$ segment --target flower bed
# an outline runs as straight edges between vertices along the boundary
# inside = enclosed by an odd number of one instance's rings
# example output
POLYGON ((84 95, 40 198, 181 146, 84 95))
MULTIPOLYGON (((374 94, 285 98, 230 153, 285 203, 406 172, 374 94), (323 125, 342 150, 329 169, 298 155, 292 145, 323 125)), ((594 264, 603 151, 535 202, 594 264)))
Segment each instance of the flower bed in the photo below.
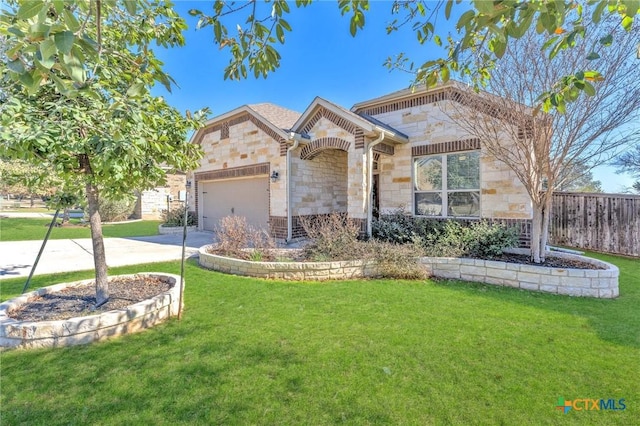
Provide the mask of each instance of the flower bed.
MULTIPOLYGON (((553 256, 587 263, 603 269, 583 269, 548 267, 479 259, 423 257, 419 261, 432 276, 442 278, 457 279, 518 288, 529 290, 576 296, 603 298, 614 298, 619 295, 618 282, 619 269, 614 265, 582 256, 555 252, 553 256)), ((256 262, 231 258, 207 253, 208 245, 200 248, 199 264, 206 268, 232 274, 264 278, 294 280, 319 280, 360 278, 376 276, 377 271, 375 265, 371 262, 358 261, 322 262, 256 262)), ((527 249, 510 249, 510 253, 525 254, 527 249)))
POLYGON ((0 304, 0 348, 35 348, 68 346, 88 343, 144 330, 162 322, 179 313, 180 277, 172 274, 158 273, 148 273, 140 275, 150 276, 163 280, 172 286, 169 290, 147 300, 119 309, 109 311, 99 314, 54 321, 20 321, 9 317, 8 313, 26 303, 35 297, 58 292, 68 287, 81 286, 93 282, 92 279, 54 285, 30 292, 0 304))

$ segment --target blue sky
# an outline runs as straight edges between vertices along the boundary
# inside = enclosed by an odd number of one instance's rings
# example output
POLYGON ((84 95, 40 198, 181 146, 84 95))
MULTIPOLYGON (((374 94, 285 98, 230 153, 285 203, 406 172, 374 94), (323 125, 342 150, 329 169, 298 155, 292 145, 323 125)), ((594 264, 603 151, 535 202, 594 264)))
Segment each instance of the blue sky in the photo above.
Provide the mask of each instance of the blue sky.
MULTIPOLYGON (((367 14, 365 27, 354 39, 349 33, 349 15, 341 16, 336 1, 322 1, 297 10, 292 2, 292 13, 285 17, 294 30, 286 35, 285 44, 278 47, 282 59, 280 68, 266 79, 250 77, 241 81, 223 80, 223 73, 230 55, 213 44, 212 28, 195 29, 196 20, 186 14, 188 10, 194 8, 209 12, 213 1, 176 1, 176 8, 189 22, 185 47, 159 52, 159 56, 165 63, 165 69, 179 84, 170 94, 160 88, 154 90, 155 94, 165 96, 169 103, 182 111, 209 107, 213 117, 245 104, 269 102, 300 112, 304 110, 317 95, 348 108, 356 103, 409 87, 412 78, 410 74, 398 70, 390 71, 382 65, 387 57, 404 52, 417 63, 443 55, 432 45, 419 45, 409 27, 387 36, 386 25, 390 19, 391 1, 373 1, 367 14)), ((619 192, 634 181, 628 176, 615 174, 612 168, 600 167, 594 171, 594 177, 601 181, 606 192, 619 192)), ((438 32, 444 36, 450 25, 446 20, 440 19, 437 26, 438 32)), ((239 15, 228 24, 230 33, 235 30, 235 20, 241 19, 239 15)))

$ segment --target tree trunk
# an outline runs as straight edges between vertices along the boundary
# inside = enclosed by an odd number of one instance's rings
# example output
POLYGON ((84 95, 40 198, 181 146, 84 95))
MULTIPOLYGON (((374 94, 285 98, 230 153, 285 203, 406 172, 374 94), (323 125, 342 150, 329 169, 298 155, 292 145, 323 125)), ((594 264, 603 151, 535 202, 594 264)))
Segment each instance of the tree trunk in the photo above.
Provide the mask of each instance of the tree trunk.
POLYGON ((546 258, 546 249, 548 241, 550 223, 552 204, 552 193, 545 194, 543 211, 542 224, 541 234, 540 238, 541 254, 541 261, 544 262, 546 258))
POLYGON ((537 203, 533 203, 533 213, 531 235, 531 260, 535 263, 541 263, 541 244, 543 224, 543 210, 542 206, 538 205, 537 203))
MULTIPOLYGON (((92 242, 95 271, 96 301, 96 306, 100 306, 108 301, 109 297, 108 284, 108 278, 106 260, 100 215, 98 209, 99 192, 97 187, 89 181, 86 183, 86 191, 90 226, 92 242)), ((91 173, 91 168, 88 157, 83 154, 80 158, 80 165, 84 172, 90 177, 91 173)))
POLYGON ((68 223, 70 219, 70 209, 69 207, 65 207, 63 210, 62 223, 62 225, 64 225, 68 223))

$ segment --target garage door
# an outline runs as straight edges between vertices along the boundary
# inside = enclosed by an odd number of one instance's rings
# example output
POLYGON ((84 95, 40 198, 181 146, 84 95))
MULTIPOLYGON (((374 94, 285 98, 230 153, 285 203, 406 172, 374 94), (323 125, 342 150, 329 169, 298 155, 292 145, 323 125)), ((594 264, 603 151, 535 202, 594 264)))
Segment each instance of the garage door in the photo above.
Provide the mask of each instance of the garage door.
POLYGON ((202 212, 202 223, 203 229, 212 231, 218 224, 221 218, 232 215, 244 216, 252 226, 268 230, 269 208, 269 180, 267 176, 245 179, 225 180, 199 183, 200 198, 199 206, 202 212))

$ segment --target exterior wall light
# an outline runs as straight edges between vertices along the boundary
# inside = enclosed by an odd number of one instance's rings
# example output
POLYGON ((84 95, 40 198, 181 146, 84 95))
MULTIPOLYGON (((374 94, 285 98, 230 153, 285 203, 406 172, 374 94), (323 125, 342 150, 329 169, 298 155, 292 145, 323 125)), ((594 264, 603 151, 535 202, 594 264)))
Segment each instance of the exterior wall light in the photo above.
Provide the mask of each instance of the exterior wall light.
POLYGON ((270 176, 271 181, 274 183, 279 180, 279 172, 277 171, 272 171, 271 175, 270 176))

